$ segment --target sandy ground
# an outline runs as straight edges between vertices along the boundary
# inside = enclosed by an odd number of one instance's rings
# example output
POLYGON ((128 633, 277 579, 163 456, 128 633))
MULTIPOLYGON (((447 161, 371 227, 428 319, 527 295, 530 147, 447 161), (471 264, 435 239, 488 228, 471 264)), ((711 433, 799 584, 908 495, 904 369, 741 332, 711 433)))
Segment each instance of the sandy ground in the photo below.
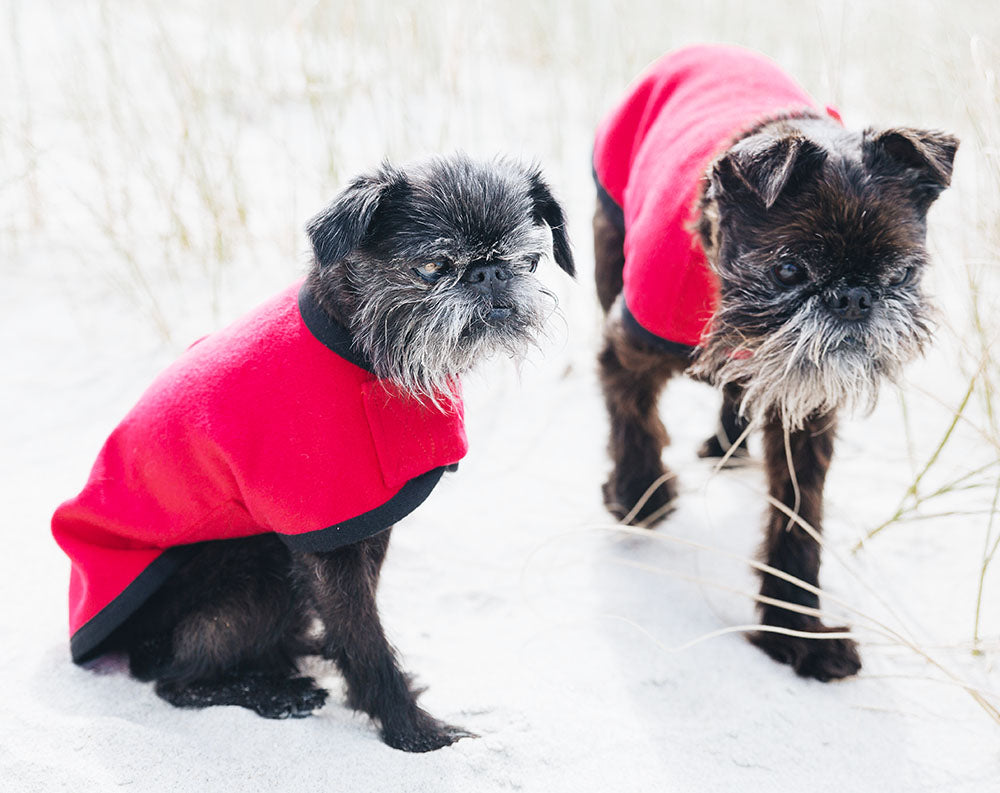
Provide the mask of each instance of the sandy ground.
MULTIPOLYGON (((35 83, 38 183, 24 188, 19 165, 2 193, 13 218, 1 230, 0 346, 4 351, 0 469, 6 548, 0 559, 0 633, 4 683, 0 700, 0 788, 13 791, 104 790, 567 791, 1000 790, 1000 728, 959 684, 1000 692, 997 582, 988 578, 982 655, 972 656, 969 643, 985 520, 960 513, 983 508, 981 492, 944 505, 945 516, 894 526, 856 555, 850 546, 891 512, 944 428, 967 383, 958 373, 960 310, 959 250, 948 239, 974 192, 975 163, 961 162, 954 192, 937 211, 932 247, 942 262, 932 284, 946 306, 945 328, 930 358, 912 368, 907 385, 908 436, 897 390, 887 389, 875 414, 844 421, 828 488, 827 551, 822 579, 829 608, 859 629, 865 666, 858 678, 833 684, 801 680, 751 647, 734 627, 752 624, 754 580, 741 558, 753 556, 760 537, 763 479, 757 465, 715 473, 693 451, 713 426, 717 400, 711 389, 688 382, 672 384, 661 408, 675 441, 666 454, 684 488, 675 515, 646 537, 615 530, 600 504, 606 424, 594 370, 599 314, 590 286, 588 140, 596 109, 625 82, 613 74, 590 95, 575 81, 560 100, 574 112, 518 132, 511 149, 545 161, 568 205, 581 273, 576 286, 550 267, 545 276, 562 298, 562 312, 544 345, 518 370, 508 361, 491 362, 465 382, 471 451, 465 463, 394 534, 379 596, 384 622, 407 667, 429 688, 422 701, 433 714, 480 734, 434 754, 413 756, 384 747, 368 720, 347 710, 337 674, 318 665, 309 668, 334 692, 327 706, 311 719, 272 723, 235 707, 189 712, 171 709, 109 657, 87 670, 70 664, 65 624, 67 562, 47 532, 52 509, 81 486, 100 443, 154 375, 191 340, 240 314, 301 273, 306 259, 299 229, 329 185, 313 182, 279 212, 264 201, 270 164, 248 157, 242 164, 254 217, 278 218, 235 256, 214 293, 210 274, 193 267, 149 274, 171 334, 166 340, 148 307, 102 258, 99 229, 81 247, 60 223, 80 234, 90 218, 72 199, 92 188, 92 171, 60 168, 80 141, 60 138, 60 115, 35 83), (32 195, 59 218, 34 227, 27 215, 32 195)), ((944 458, 944 480, 992 453, 964 423, 944 458)), ((419 151, 383 131, 341 158, 345 175, 378 160, 368 149, 419 151)), ((929 101, 910 114, 914 123, 962 125, 954 106, 929 101)), ((124 236, 140 263, 161 259, 139 219, 137 237, 124 236)), ((492 116, 477 106, 475 119, 444 142, 467 147, 492 116)), ((832 91, 844 108, 861 77, 847 68, 832 91)), ((771 53, 794 66, 809 61, 808 51, 776 44, 771 53)), ((849 124, 876 110, 871 89, 860 90, 849 124)), ((684 35, 708 36, 719 13, 706 11, 704 24, 683 23, 684 35)), ((809 87, 819 94, 839 72, 826 64, 809 87)), ((44 84, 66 87, 64 62, 56 61, 44 84)), ((46 40, 12 5, 9 18, 46 40)), ((16 154, 18 137, 9 133, 0 143, 16 154)), ((663 33, 664 50, 681 36, 663 33)), ((7 110, 25 98, 13 90, 7 110)))

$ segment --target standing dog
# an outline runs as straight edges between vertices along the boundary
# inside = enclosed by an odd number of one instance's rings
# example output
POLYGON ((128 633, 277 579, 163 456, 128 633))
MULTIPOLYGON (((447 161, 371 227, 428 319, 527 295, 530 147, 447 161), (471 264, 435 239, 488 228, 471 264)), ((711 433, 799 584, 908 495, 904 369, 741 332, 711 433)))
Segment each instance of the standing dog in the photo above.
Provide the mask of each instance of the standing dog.
POLYGON ((498 350, 519 357, 537 336, 556 301, 532 273, 549 250, 562 270, 574 274, 564 215, 538 170, 507 161, 483 164, 458 156, 432 160, 402 170, 387 166, 350 184, 308 227, 315 255, 308 277, 227 328, 197 343, 159 377, 109 438, 82 493, 57 509, 52 532, 73 563, 70 591, 71 651, 78 664, 109 650, 126 650, 135 677, 156 680, 156 694, 180 708, 238 704, 269 718, 307 715, 325 702, 327 692, 296 672, 299 657, 317 653, 335 662, 346 680, 349 704, 378 721, 385 743, 406 751, 432 751, 469 734, 423 712, 381 628, 374 595, 393 524, 418 506, 467 449, 457 377, 498 350))
MULTIPOLYGON (((628 516, 649 488, 661 482, 632 520, 648 524, 666 512, 677 491, 660 458, 668 437, 657 413, 658 395, 670 376, 686 371, 723 389, 720 429, 699 451, 706 458, 745 452, 739 441, 749 420, 762 426, 769 493, 819 530, 824 479, 831 460, 837 408, 853 404, 873 406, 881 381, 894 378, 929 339, 928 308, 919 283, 928 258, 925 246, 927 209, 949 183, 958 142, 948 134, 905 128, 852 132, 844 129, 834 111, 822 111, 798 85, 769 60, 740 48, 698 45, 672 53, 653 64, 599 128, 593 160, 599 198, 594 221, 597 292, 607 320, 598 367, 610 420, 613 469, 604 487, 605 504, 619 519, 628 516)), ((855 644, 847 639, 822 640, 761 631, 751 639, 775 660, 792 665, 799 675, 825 680, 853 675, 861 665, 855 644)), ((768 513, 763 557, 769 566, 817 586, 821 550, 799 525, 774 506, 768 513)), ((763 574, 760 609, 763 624, 803 632, 833 632, 810 611, 819 607, 817 596, 774 575, 763 574)))

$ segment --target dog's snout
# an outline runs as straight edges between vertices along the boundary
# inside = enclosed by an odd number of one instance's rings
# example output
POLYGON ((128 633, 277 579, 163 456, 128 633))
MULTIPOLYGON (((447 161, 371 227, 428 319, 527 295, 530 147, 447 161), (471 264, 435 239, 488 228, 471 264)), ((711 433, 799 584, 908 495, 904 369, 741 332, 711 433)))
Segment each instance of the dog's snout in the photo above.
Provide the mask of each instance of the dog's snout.
POLYGON ((860 320, 865 318, 870 314, 874 301, 872 293, 865 287, 838 288, 828 295, 825 302, 827 306, 835 315, 848 320, 860 320))
POLYGON ((471 266, 465 273, 461 280, 469 284, 474 288, 480 291, 489 292, 495 289, 510 278, 510 272, 501 265, 492 263, 484 263, 471 266))

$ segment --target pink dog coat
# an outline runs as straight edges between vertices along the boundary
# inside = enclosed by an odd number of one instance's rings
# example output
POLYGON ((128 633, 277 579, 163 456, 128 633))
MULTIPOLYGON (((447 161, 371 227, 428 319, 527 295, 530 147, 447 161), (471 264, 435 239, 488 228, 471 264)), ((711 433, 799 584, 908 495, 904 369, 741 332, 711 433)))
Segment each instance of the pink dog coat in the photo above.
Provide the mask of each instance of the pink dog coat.
POLYGON ((453 400, 443 412, 401 394, 372 374, 369 365, 354 352, 346 330, 329 319, 302 285, 296 284, 228 327, 196 343, 157 378, 107 440, 81 494, 58 507, 52 521, 53 536, 72 561, 69 595, 71 653, 77 663, 100 652, 100 644, 186 560, 200 542, 275 532, 291 550, 327 551, 378 533, 410 513, 428 496, 446 469, 464 456, 467 450, 461 401, 453 400))
POLYGON ((707 167, 714 157, 730 146, 740 135, 762 121, 782 114, 816 110, 816 105, 809 95, 771 60, 742 48, 701 44, 679 50, 660 58, 631 86, 625 98, 599 125, 594 151, 594 172, 603 206, 625 232, 624 290, 625 319, 630 328, 654 343, 685 353, 698 344, 718 302, 718 285, 692 226, 707 167))

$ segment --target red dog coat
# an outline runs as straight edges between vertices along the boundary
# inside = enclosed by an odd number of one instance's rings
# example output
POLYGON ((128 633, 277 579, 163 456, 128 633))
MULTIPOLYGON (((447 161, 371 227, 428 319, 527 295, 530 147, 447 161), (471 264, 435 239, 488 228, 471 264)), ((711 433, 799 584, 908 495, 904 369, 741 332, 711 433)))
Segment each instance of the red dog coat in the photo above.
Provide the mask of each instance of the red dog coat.
POLYGON ((602 203, 625 234, 624 296, 625 318, 632 329, 654 342, 683 353, 698 344, 718 302, 718 285, 691 225, 706 169, 713 158, 760 121, 785 113, 812 110, 817 106, 807 93, 772 61, 756 53, 736 47, 701 45, 681 49, 659 59, 633 84, 623 102, 608 115, 598 128, 594 152, 594 173, 602 203))
POLYGON ((444 412, 402 395, 377 378, 353 350, 346 330, 329 319, 304 287, 296 284, 228 327, 194 344, 182 357, 161 373, 107 440, 81 494, 58 507, 52 521, 53 536, 72 561, 69 600, 72 657, 78 663, 100 652, 100 644, 188 558, 199 542, 276 532, 292 550, 327 551, 382 531, 415 509, 429 494, 447 468, 467 452, 461 401, 451 401, 444 412))

